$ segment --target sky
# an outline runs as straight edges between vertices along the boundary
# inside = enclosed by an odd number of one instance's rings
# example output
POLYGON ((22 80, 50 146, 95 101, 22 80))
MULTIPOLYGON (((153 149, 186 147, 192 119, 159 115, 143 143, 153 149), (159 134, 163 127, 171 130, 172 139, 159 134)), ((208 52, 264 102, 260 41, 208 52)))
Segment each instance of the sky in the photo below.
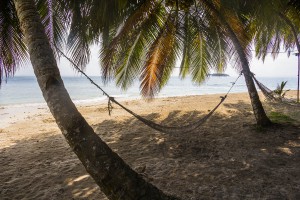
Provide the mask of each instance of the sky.
MULTIPOLYGON (((250 67, 251 71, 259 77, 297 77, 298 69, 298 58, 292 53, 289 58, 286 53, 280 53, 274 61, 270 55, 266 57, 264 62, 253 57, 250 63, 250 67)), ((100 75, 99 53, 99 49, 95 45, 91 49, 91 58, 90 62, 87 67, 85 72, 89 75, 96 76, 100 75)), ((62 60, 58 63, 60 70, 62 76, 81 76, 75 69, 71 67, 67 60, 61 59, 62 60)), ((34 75, 32 67, 29 62, 25 67, 20 68, 15 75, 18 76, 32 76, 34 75)), ((239 73, 229 65, 225 72, 231 76, 237 76, 239 73)), ((179 69, 177 68, 173 73, 173 75, 178 75, 179 69)))

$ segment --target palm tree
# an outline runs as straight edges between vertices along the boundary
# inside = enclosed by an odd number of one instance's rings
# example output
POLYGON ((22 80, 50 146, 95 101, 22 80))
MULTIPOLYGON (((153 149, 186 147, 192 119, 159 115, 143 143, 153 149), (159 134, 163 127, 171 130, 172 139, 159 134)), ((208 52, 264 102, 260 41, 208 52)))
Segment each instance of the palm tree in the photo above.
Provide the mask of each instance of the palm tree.
POLYGON ((0 87, 3 78, 14 75, 16 69, 26 61, 27 55, 26 46, 23 41, 23 35, 20 29, 18 20, 15 14, 14 5, 12 1, 0 1, 0 87))
MULTIPOLYGON (((240 64, 243 71, 251 102, 254 113, 256 120, 258 126, 270 126, 271 122, 268 117, 267 117, 260 100, 252 78, 252 75, 250 71, 249 63, 247 57, 247 47, 249 47, 249 42, 243 44, 243 37, 241 37, 239 32, 246 32, 242 29, 235 29, 236 24, 239 20, 233 20, 231 24, 230 21, 226 19, 226 12, 223 16, 221 10, 217 11, 217 6, 215 6, 207 0, 202 0, 204 4, 208 7, 215 16, 221 25, 223 25, 237 52, 240 64)), ((230 10, 225 9, 230 17, 230 10)), ((249 50, 248 53, 249 56, 249 50)), ((231 5, 233 4, 228 4, 231 5)), ((238 13, 233 13, 236 14, 238 13)))
POLYGON ((275 59, 278 53, 282 47, 289 53, 296 48, 300 52, 300 41, 299 37, 300 31, 300 22, 299 18, 300 10, 296 7, 292 6, 291 1, 286 0, 284 1, 259 1, 261 6, 257 7, 253 7, 250 14, 250 18, 251 28, 254 35, 255 48, 256 52, 256 56, 264 60, 267 54, 271 52, 275 59), (264 10, 266 12, 261 12, 264 10))
POLYGON ((249 67, 248 58, 250 54, 249 47, 252 38, 247 35, 243 22, 237 10, 232 8, 232 3, 237 1, 217 1, 197 0, 183 1, 167 0, 163 1, 151 0, 145 0, 131 15, 127 17, 124 23, 111 29, 112 38, 108 46, 102 50, 102 64, 104 77, 108 80, 115 76, 118 85, 125 89, 130 86, 135 78, 140 74, 141 86, 141 93, 147 97, 152 97, 166 84, 175 65, 176 59, 181 58, 180 75, 184 78, 186 74, 191 73, 193 81, 200 83, 205 79, 210 69, 215 69, 222 71, 231 56, 235 57, 234 61, 238 69, 243 71, 258 126, 266 126, 272 124, 265 113, 256 90, 249 67))
POLYGON ((86 169, 109 199, 177 199, 161 192, 159 189, 143 180, 140 175, 135 172, 115 153, 100 139, 78 111, 65 88, 58 69, 54 53, 51 47, 49 36, 54 36, 50 33, 47 37, 40 15, 43 11, 38 12, 35 0, 6 0, 1 2, 0 23, 1 30, 0 34, 1 42, 1 47, 10 50, 9 47, 4 45, 3 37, 7 37, 18 38, 18 41, 13 40, 15 46, 10 46, 12 54, 3 54, 3 50, 0 59, 5 61, 1 63, 8 74, 12 71, 11 66, 16 67, 17 61, 21 62, 27 51, 29 55, 39 85, 42 91, 45 100, 60 129, 70 146, 84 165, 86 169), (13 35, 17 32, 10 31, 8 36, 3 35, 3 27, 12 27, 22 31, 18 35, 13 35), (3 17, 7 11, 10 12, 8 17, 11 21, 3 17), (14 54, 19 54, 14 58, 14 54))
MULTIPOLYGON (((15 8, 12 0, 2 0, 0 3, 0 87, 3 79, 14 75, 19 66, 25 65, 28 61, 28 55, 26 45, 24 42, 24 36, 20 28, 19 21, 17 17, 15 8)), ((67 28, 64 24, 62 19, 65 18, 64 14, 62 6, 61 8, 62 2, 59 0, 48 1, 46 0, 37 0, 36 5, 38 10, 48 39, 50 43, 56 57, 59 57, 56 51, 56 48, 61 50, 66 38, 67 34, 67 28), (59 11, 53 15, 54 11, 59 11), (54 44, 56 47, 54 49, 54 44)))
POLYGON ((284 90, 285 87, 287 83, 287 81, 282 81, 281 83, 277 85, 277 88, 272 92, 274 93, 281 99, 285 97, 286 93, 290 90, 284 90))
MULTIPOLYGON (((279 50, 283 47, 287 51, 288 55, 296 48, 300 53, 300 22, 299 17, 300 13, 300 9, 299 2, 297 5, 297 1, 291 0, 286 0, 284 1, 266 1, 260 2, 260 7, 256 8, 252 8, 250 20, 252 25, 252 31, 254 34, 255 48, 256 52, 256 56, 264 61, 265 58, 268 52, 272 52, 274 60, 278 54, 279 50), (267 10, 270 12, 261 12, 267 10)), ((300 65, 298 62, 298 89, 297 100, 299 103, 299 81, 300 65)), ((298 59, 300 63, 300 57, 298 52, 298 59)))
POLYGON ((145 0, 109 0, 111 1, 103 0, 69 0, 63 2, 63 10, 67 13, 63 20, 70 25, 70 31, 68 36, 67 45, 68 51, 71 55, 72 60, 78 67, 84 68, 89 61, 90 57, 90 46, 94 44, 100 45, 100 42, 104 48, 110 39, 110 34, 111 29, 115 29, 117 24, 121 24, 124 18, 132 13, 133 10, 141 4, 145 0))

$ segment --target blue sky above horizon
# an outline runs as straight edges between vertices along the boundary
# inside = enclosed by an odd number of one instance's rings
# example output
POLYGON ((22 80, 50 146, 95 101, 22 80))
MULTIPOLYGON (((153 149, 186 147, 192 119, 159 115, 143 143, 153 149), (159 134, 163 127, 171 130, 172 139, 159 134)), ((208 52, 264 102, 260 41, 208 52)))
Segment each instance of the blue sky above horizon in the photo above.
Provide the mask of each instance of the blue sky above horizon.
MULTIPOLYGON (((292 53, 289 58, 286 53, 280 53, 275 60, 269 55, 266 57, 265 62, 257 59, 253 56, 252 60, 250 62, 251 71, 259 77, 297 77, 298 69, 298 58, 292 53)), ((88 75, 97 76, 101 75, 100 73, 99 54, 98 56, 99 50, 97 47, 91 47, 91 59, 85 71, 88 75)), ((75 69, 71 67, 71 66, 66 59, 62 59, 59 63, 60 72, 62 76, 81 76, 75 69)), ((29 62, 26 67, 22 67, 16 72, 15 76, 32 76, 34 75, 32 67, 29 62)), ((238 72, 229 65, 225 72, 231 76, 237 76, 238 72)), ((178 75, 180 69, 176 68, 172 75, 178 75)))

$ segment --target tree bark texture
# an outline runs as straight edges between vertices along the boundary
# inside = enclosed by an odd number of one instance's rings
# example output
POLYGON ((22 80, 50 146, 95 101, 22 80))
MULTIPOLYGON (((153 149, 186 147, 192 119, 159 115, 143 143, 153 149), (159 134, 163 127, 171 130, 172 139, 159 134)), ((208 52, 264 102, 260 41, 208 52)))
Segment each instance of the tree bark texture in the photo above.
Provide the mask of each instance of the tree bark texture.
POLYGON ((242 64, 243 72, 245 79, 246 84, 248 91, 250 97, 251 103, 256 120, 258 126, 268 126, 272 123, 271 122, 267 116, 261 102, 253 80, 248 61, 242 47, 241 46, 236 36, 232 30, 229 30, 229 34, 239 55, 242 64))
POLYGON ((65 88, 51 48, 43 27, 39 16, 37 12, 34 0, 14 0, 14 2, 17 13, 29 52, 31 62, 39 85, 41 89, 45 100, 60 129, 70 146, 77 155, 88 172, 100 187, 109 199, 126 199, 124 200, 141 199, 149 200, 158 199, 175 199, 177 198, 166 195, 154 186, 141 178, 141 176, 134 171, 115 153, 100 139, 79 112, 71 100, 69 95, 65 88))
POLYGON ((241 44, 233 30, 226 20, 216 8, 210 2, 206 0, 202 0, 202 1, 213 13, 217 18, 222 26, 226 29, 228 35, 232 42, 237 52, 242 65, 243 72, 245 79, 253 110, 256 120, 258 126, 268 126, 272 123, 271 122, 267 116, 261 102, 253 80, 249 65, 249 63, 247 59, 243 48, 241 44))

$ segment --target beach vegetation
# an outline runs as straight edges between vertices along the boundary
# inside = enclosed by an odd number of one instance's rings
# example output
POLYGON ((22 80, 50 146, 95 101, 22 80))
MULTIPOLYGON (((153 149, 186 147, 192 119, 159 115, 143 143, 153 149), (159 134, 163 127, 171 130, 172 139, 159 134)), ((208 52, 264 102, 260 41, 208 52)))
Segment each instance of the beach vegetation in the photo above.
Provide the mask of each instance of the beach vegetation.
POLYGON ((253 38, 254 44, 256 57, 265 61, 266 55, 271 54, 275 60, 281 49, 284 49, 289 56, 295 49, 300 53, 300 41, 299 37, 300 31, 300 18, 299 20, 300 10, 296 2, 297 1, 285 0, 283 1, 257 1, 257 3, 251 4, 249 10, 251 13, 249 16, 249 24, 250 32, 254 33, 253 38), (253 6, 257 4, 258 6, 253 6))
POLYGON ((286 85, 287 81, 282 81, 281 83, 277 85, 277 87, 273 92, 281 98, 285 98, 284 97, 288 91, 291 91, 289 90, 284 90, 284 89, 286 85))
POLYGON ((287 124, 288 123, 290 123, 290 124, 296 121, 292 118, 286 115, 279 112, 271 112, 270 111, 269 116, 272 121, 272 122, 281 124, 283 123, 287 124))

